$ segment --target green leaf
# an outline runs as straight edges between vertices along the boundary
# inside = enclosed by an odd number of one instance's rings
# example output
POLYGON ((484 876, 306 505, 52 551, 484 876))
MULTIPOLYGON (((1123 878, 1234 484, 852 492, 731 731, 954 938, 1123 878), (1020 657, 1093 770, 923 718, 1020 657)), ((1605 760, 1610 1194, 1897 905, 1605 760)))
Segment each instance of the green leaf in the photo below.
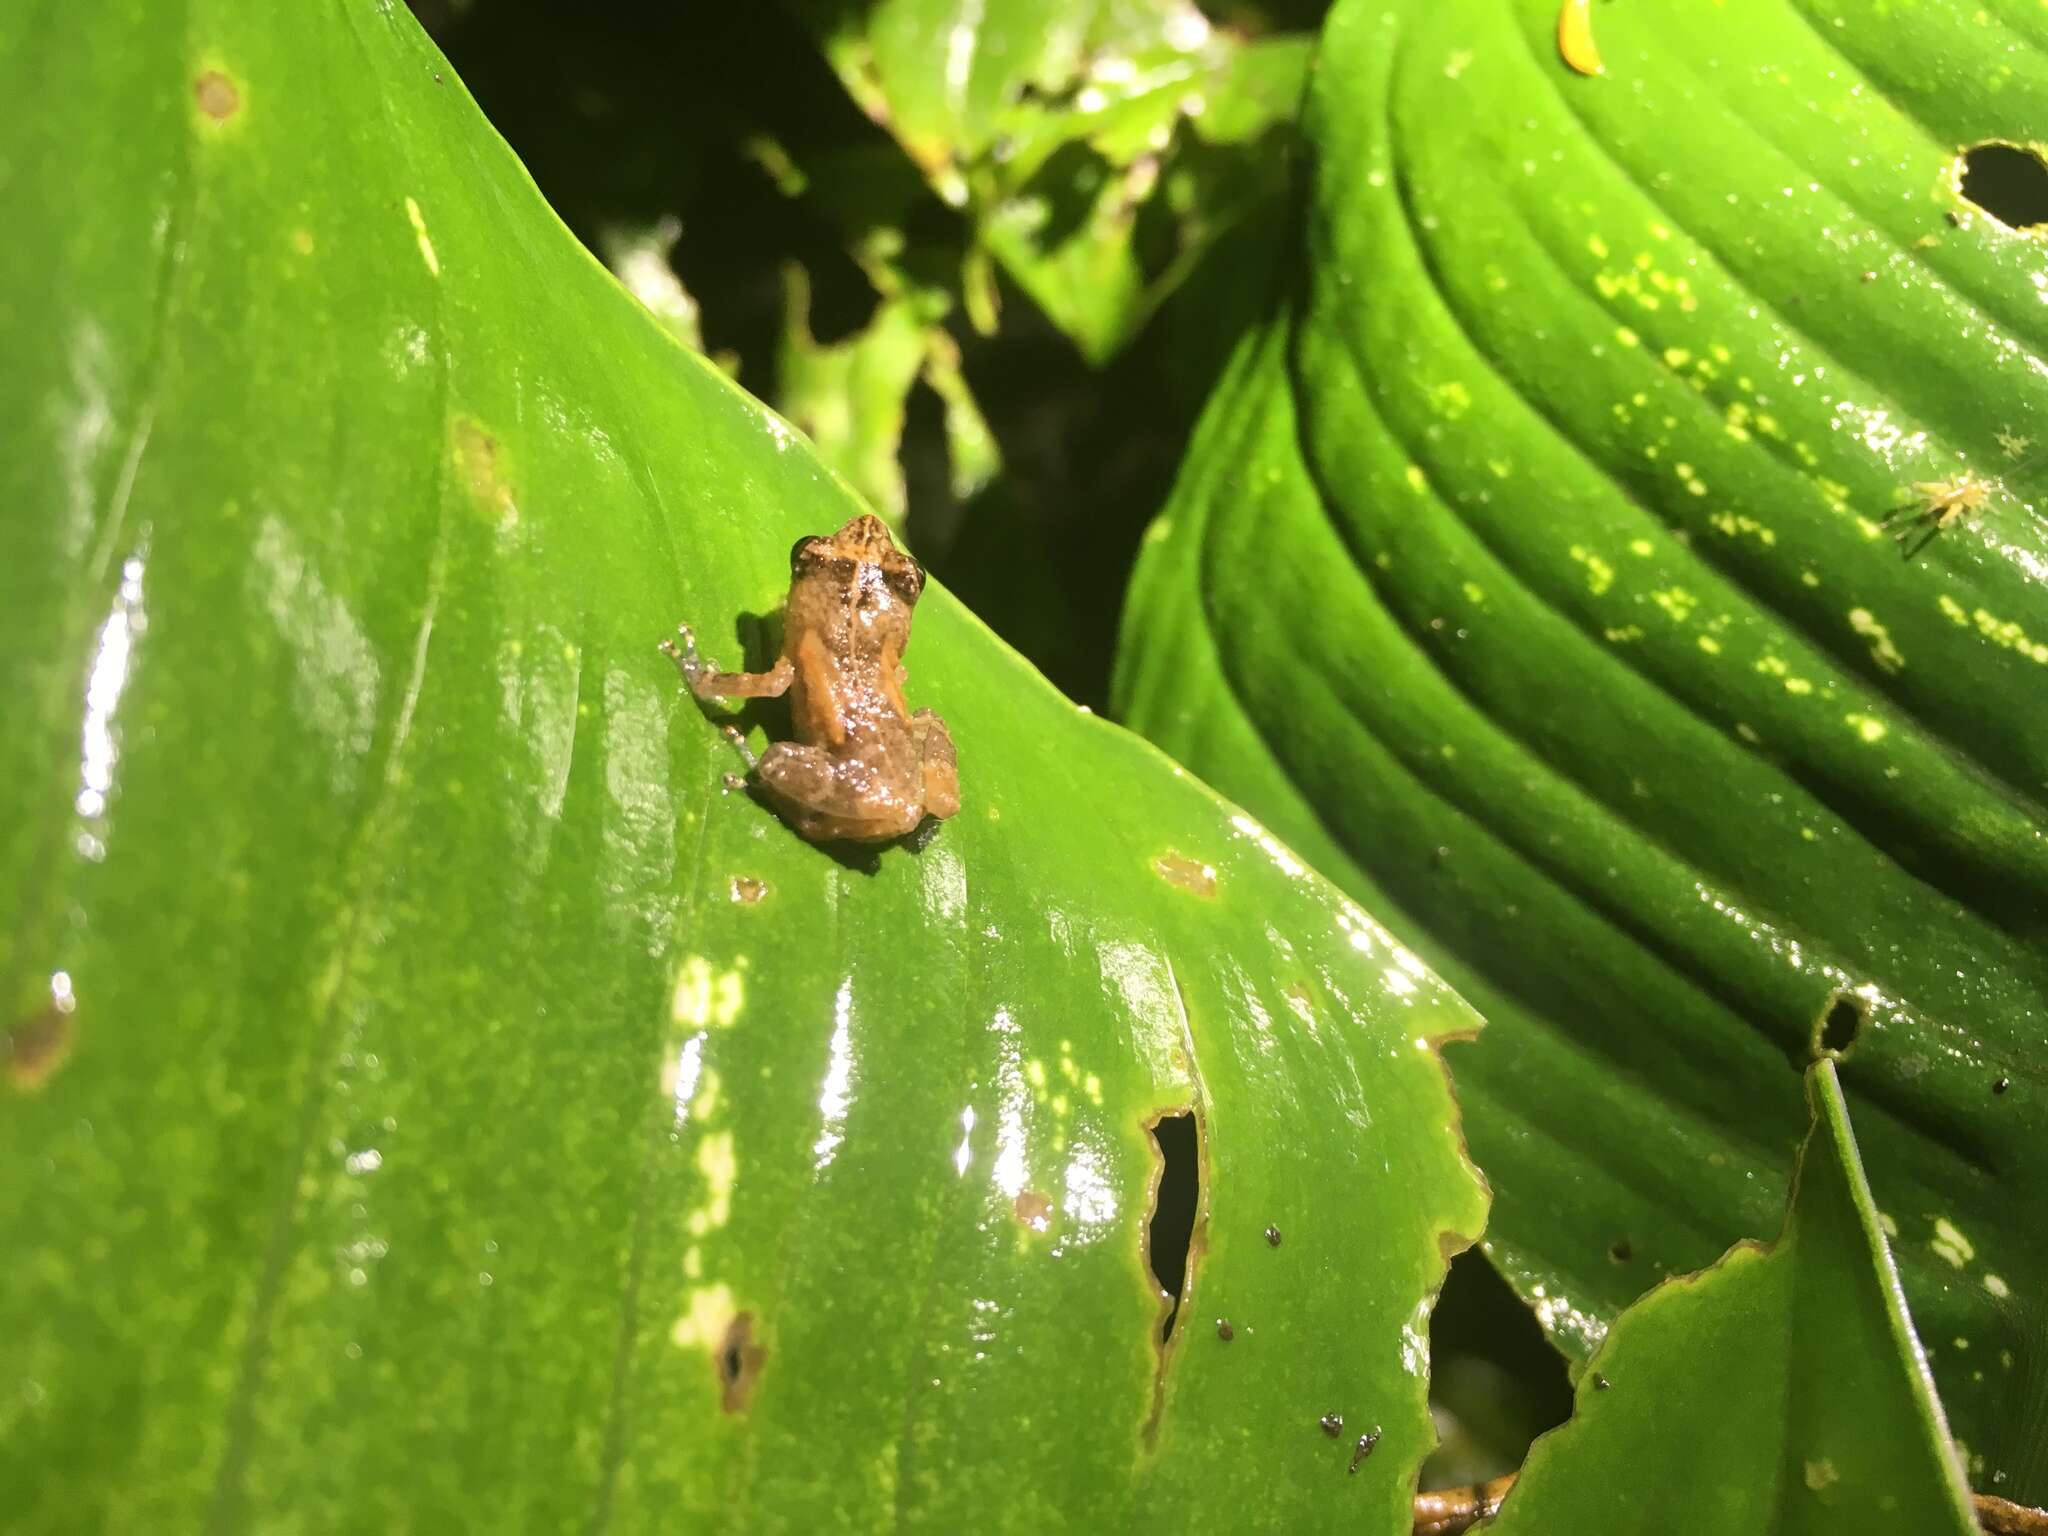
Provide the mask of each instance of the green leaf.
MULTIPOLYGON (((811 197, 838 231, 878 297, 874 311, 857 331, 832 343, 819 343, 810 330, 809 276, 795 263, 785 268, 786 316, 776 371, 776 405, 806 433, 823 458, 900 529, 909 503, 901 452, 909 397, 919 383, 928 386, 939 400, 951 498, 962 502, 987 486, 1001 469, 1001 454, 962 371, 960 349, 945 325, 959 278, 955 245, 938 250, 905 234, 931 194, 886 142, 879 158, 868 145, 818 151, 815 196, 811 177, 779 144, 763 139, 748 147, 788 197, 811 197)), ((911 531, 919 555, 929 557, 936 540, 929 516, 911 531)))
POLYGON ((898 458, 908 396, 926 363, 929 325, 913 299, 884 299, 863 329, 833 344, 819 344, 810 332, 808 280, 801 267, 793 265, 785 270, 787 321, 777 369, 779 410, 808 436, 821 458, 834 466, 875 509, 900 528, 906 505, 903 471, 898 458))
MULTIPOLYGON (((1308 38, 1282 35, 1248 42, 1214 28, 1189 0, 887 0, 868 6, 836 0, 792 0, 849 90, 874 119, 888 127, 946 200, 968 210, 984 248, 1095 364, 1114 356, 1214 245, 1235 227, 1278 216, 1294 119, 1311 58, 1308 38)), ((994 317, 970 286, 968 310, 987 328, 994 317)))
POLYGON ((1783 1235, 1769 1249, 1739 1244, 1710 1271, 1665 1282, 1620 1317, 1580 1383, 1574 1419, 1535 1446, 1503 1511, 1487 1529, 1500 1536, 1571 1531, 1663 1533, 1684 1510, 1684 1530, 1697 1536, 1889 1531, 1974 1533, 1968 1497, 1863 1173, 1835 1066, 1823 1060, 1807 1077, 1815 1122, 1798 1163, 1783 1235))
POLYGON ((1606 75, 1580 78, 1559 60, 1548 0, 1485 8, 1358 2, 1333 11, 1308 119, 1316 159, 1304 295, 1243 354, 1218 394, 1134 583, 1118 692, 1124 714, 1395 924, 1491 1021, 1482 1043, 1453 1057, 1474 1151, 1498 1195, 1487 1251, 1581 1360, 1633 1295, 1774 1224, 1802 1068, 1841 1041, 1867 1164, 1948 1409, 1980 1486, 2020 1499, 2048 1494, 2041 1329, 2017 1300, 2048 1286, 2048 1230, 2015 1214, 2042 1208, 2048 744, 2048 546, 2016 441, 2048 414, 2037 246, 1957 200, 1949 178, 1959 144, 2027 137, 2048 113, 2034 11, 1770 4, 1744 14, 1661 0, 1598 9, 1606 75), (2004 473, 1984 508, 1905 559, 1883 522, 1923 484, 2004 473))
POLYGON ((1411 956, 1264 833, 1131 735, 1078 714, 940 590, 923 600, 908 692, 952 725, 966 804, 927 846, 856 857, 808 846, 724 779, 738 764, 653 646, 680 617, 735 662, 787 585, 787 547, 858 506, 788 427, 684 347, 568 237, 402 7, 115 3, 18 11, 0 26, 0 201, 37 235, 0 246, 0 940, 1 1481, 12 1530, 795 1528, 1129 1526, 1138 1510, 1200 1530, 1237 1525, 1247 1467, 1274 1521, 1397 1530, 1427 1437, 1422 1332, 1444 1249, 1470 1240, 1482 1213, 1433 1041, 1475 1021, 1411 956), (1159 1160, 1147 1123, 1185 1107, 1203 1129, 1191 1289, 1167 1349, 1144 1237, 1159 1160), (1385 1434, 1356 1477, 1316 1417, 1336 1410, 1385 1434))

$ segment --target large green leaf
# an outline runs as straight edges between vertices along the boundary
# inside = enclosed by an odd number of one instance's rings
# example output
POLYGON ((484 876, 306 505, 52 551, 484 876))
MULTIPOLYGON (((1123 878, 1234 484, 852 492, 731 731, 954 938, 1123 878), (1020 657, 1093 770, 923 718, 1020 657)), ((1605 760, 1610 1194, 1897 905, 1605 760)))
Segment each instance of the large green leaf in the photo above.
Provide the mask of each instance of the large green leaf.
MULTIPOLYGON (((970 211, 979 244, 1094 362, 1114 355, 1205 254, 1232 228, 1277 215, 1287 153, 1311 55, 1307 37, 1287 34, 1250 41, 1214 28, 1191 0, 790 0, 855 98, 877 122, 886 125, 947 201, 970 211)), ((988 322, 983 286, 969 271, 968 308, 988 322)))
POLYGON ((10 1530, 812 1528, 1129 1525, 1135 1507, 1207 1530, 1235 1525, 1247 1468, 1275 1521, 1394 1530, 1427 1437, 1422 1330, 1445 1248, 1470 1240, 1481 1214, 1433 1041, 1473 1017, 1370 920, 1145 743, 1075 712, 941 591, 920 610, 910 693, 952 722, 966 805, 925 847, 835 858, 722 784, 736 763, 653 646, 684 615, 729 660, 780 596, 790 541, 857 508, 793 433, 667 332, 570 240, 403 9, 361 0, 293 5, 115 3, 16 10, 0 25, 0 199, 20 225, 0 253, 0 1020, 1 1498, 10 1530), (1184 1107, 1203 1131, 1191 1288, 1167 1351, 1144 1239, 1158 1165, 1148 1120, 1184 1107), (1330 1411, 1385 1432, 1358 1475, 1316 1421, 1330 1411))
POLYGON ((1667 1533, 1678 1509, 1688 1536, 1874 1532, 1973 1533, 1968 1497, 1862 1170, 1834 1064, 1823 1060, 1808 1076, 1815 1122, 1798 1164, 1784 1234, 1767 1250, 1744 1242, 1706 1273, 1669 1280, 1620 1317, 1580 1383, 1573 1422, 1538 1443, 1492 1531, 1498 1536, 1575 1531, 1667 1533))
POLYGON ((2034 134, 2048 111, 2039 8, 1851 5, 1723 8, 1650 0, 1598 10, 1605 76, 1578 77, 1558 57, 1549 0, 1459 6, 1357 3, 1333 11, 1308 122, 1316 156, 1306 294, 1244 354, 1218 395, 1135 583, 1119 694, 1129 717, 1407 932, 1492 1022, 1481 1044, 1454 1057, 1474 1150, 1499 1195, 1487 1250, 1580 1359, 1632 1295, 1772 1226, 1790 1167, 1801 1068, 1843 1040, 1869 1171, 1951 1415, 1981 1487, 2026 1498, 2048 1493, 2048 1355, 2025 1299, 2048 1286, 2043 1170, 2048 741, 2048 539, 2024 496, 2024 438, 2048 410, 2039 247, 1956 200, 1949 177, 1959 144, 2034 134), (1905 559, 1882 522, 1932 484, 2013 466, 1984 509, 1905 559))

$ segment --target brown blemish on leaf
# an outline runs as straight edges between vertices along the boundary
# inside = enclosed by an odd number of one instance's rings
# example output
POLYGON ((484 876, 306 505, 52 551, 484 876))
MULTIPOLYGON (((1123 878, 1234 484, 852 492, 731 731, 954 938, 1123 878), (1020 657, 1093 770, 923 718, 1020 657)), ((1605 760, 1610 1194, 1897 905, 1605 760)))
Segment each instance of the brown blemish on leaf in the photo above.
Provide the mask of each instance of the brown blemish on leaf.
POLYGON ((759 903, 767 893, 768 887, 764 881, 755 878, 743 876, 733 876, 730 883, 731 899, 736 903, 750 905, 759 903))
POLYGON ((39 1090, 62 1068, 70 1053, 75 1026, 73 1013, 53 1002, 17 1023, 8 1031, 0 1057, 0 1065, 10 1086, 25 1093, 39 1090))
POLYGON ((1025 1226, 1040 1233, 1049 1230, 1052 1205, 1050 1197, 1044 1193, 1033 1189, 1026 1189, 1019 1192, 1013 1202, 1013 1209, 1017 1220, 1025 1226))
POLYGON ((216 123, 226 122, 240 111, 242 103, 239 89, 228 75, 217 69, 207 69, 196 77, 193 88, 195 100, 201 112, 216 123))
POLYGON ((1213 866, 1186 857, 1176 852, 1169 852, 1154 859, 1154 868, 1166 881, 1199 896, 1214 897, 1217 887, 1216 871, 1213 866))
POLYGON ((471 418, 457 416, 453 425, 455 463, 466 489, 476 504, 500 523, 508 524, 516 519, 517 511, 503 463, 503 453, 499 440, 471 418))
POLYGON ((765 1348, 754 1341, 751 1311, 739 1311, 729 1325, 713 1357, 722 1387, 722 1407, 726 1413, 739 1413, 745 1410, 765 1359, 765 1348))

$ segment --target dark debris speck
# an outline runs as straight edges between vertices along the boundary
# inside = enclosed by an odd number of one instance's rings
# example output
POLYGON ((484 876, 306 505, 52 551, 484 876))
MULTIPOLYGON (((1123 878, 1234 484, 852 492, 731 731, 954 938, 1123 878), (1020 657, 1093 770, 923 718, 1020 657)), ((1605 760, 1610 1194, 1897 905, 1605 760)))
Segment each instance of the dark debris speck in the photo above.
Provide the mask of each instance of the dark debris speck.
POLYGON ((1371 1454, 1376 1445, 1381 1433, 1379 1427, 1358 1436, 1354 1451, 1347 1469, 1348 1473, 1355 1473, 1364 1460, 1371 1454))

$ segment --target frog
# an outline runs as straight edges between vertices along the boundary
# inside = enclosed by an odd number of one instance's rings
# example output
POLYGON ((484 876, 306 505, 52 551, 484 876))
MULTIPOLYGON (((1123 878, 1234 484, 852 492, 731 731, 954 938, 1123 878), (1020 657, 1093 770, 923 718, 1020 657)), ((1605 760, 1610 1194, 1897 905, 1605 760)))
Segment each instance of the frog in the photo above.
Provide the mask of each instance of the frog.
POLYGON ((942 822, 958 813, 960 801, 955 745, 944 721, 930 709, 909 710, 904 691, 908 673, 901 662, 926 576, 921 566, 897 546, 885 522, 863 512, 831 534, 800 537, 792 547, 781 651, 765 672, 726 672, 699 654, 688 623, 660 648, 675 664, 687 688, 699 701, 788 696, 794 741, 776 741, 757 757, 730 725, 725 728, 766 800, 808 842, 888 843, 916 831, 928 816, 942 822))

